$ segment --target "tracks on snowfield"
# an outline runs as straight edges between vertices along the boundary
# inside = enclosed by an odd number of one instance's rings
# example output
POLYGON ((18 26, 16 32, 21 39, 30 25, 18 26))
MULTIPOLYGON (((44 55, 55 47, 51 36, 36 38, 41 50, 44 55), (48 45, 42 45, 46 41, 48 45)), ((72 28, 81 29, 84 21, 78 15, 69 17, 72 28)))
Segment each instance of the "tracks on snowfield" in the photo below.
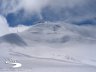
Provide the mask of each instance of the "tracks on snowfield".
POLYGON ((56 57, 58 58, 54 57, 55 58, 51 57, 52 58, 45 57, 47 58, 43 57, 38 57, 25 54, 17 52, 14 52, 17 56, 18 54, 22 56, 28 57, 29 61, 30 60, 34 58, 35 59, 47 60, 51 60, 52 61, 53 60, 54 61, 60 62, 64 63, 62 62, 66 63, 64 62, 69 63, 76 64, 87 65, 96 67, 96 61, 88 59, 77 59, 73 57, 69 56, 67 56, 62 59, 63 58, 60 58, 56 57))

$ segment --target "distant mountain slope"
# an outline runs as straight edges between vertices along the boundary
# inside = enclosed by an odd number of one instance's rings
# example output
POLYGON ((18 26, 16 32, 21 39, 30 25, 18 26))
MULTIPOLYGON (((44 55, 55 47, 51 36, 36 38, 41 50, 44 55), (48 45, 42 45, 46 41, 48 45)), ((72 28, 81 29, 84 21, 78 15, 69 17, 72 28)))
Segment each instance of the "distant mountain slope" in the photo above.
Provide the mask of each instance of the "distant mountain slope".
POLYGON ((95 35, 96 30, 95 26, 80 26, 71 24, 67 24, 64 22, 54 22, 56 23, 51 22, 47 22, 45 23, 41 23, 34 25, 29 29, 23 32, 14 33, 6 35, 2 37, 0 37, 0 49, 1 47, 0 56, 3 57, 12 57, 17 59, 20 60, 23 58, 28 59, 35 57, 43 58, 47 58, 65 61, 76 63, 86 64, 94 66, 96 65, 92 63, 96 63, 93 61, 96 60, 96 55, 95 57, 96 51, 96 33, 95 35))
POLYGON ((26 37, 24 39, 28 38, 29 40, 38 42, 42 42, 57 43, 64 43, 72 41, 80 42, 78 41, 87 42, 89 41, 87 40, 92 41, 90 40, 95 41, 96 37, 96 35, 94 35, 95 30, 96 32, 95 27, 87 26, 89 27, 84 26, 80 26, 80 27, 76 25, 67 24, 63 22, 58 23, 60 22, 55 23, 47 22, 46 23, 36 24, 38 25, 33 25, 32 28, 31 28, 24 32, 20 34, 22 38, 23 37, 26 37))
POLYGON ((4 42, 7 43, 11 44, 12 45, 22 46, 26 46, 27 45, 26 42, 22 41, 24 40, 17 34, 14 33, 10 34, 9 34, 2 37, 0 37, 0 43, 4 42))
POLYGON ((3 40, 3 41, 11 43, 16 43, 17 45, 22 44, 20 45, 25 45, 27 44, 32 45, 32 41, 33 43, 35 42, 40 43, 38 42, 43 43, 41 42, 46 43, 52 44, 57 43, 58 43, 60 44, 72 42, 79 42, 77 43, 82 42, 80 43, 84 42, 87 43, 87 42, 91 43, 89 42, 95 42, 96 38, 96 34, 94 34, 96 31, 95 27, 93 26, 81 26, 70 24, 69 24, 62 22, 55 22, 57 23, 49 22, 44 22, 46 23, 42 23, 34 25, 27 30, 23 31, 25 32, 20 32, 19 34, 19 31, 16 35, 15 33, 6 35, 0 38, 3 40))

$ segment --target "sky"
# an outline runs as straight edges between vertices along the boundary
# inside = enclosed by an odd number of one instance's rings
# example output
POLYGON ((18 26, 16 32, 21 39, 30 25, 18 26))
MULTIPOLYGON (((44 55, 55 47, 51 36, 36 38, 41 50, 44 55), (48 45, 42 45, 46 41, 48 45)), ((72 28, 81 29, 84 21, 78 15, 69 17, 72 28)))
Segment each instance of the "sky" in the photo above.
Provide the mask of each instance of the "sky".
MULTIPOLYGON (((95 7, 95 5, 96 1, 94 0, 9 0, 11 1, 5 0, 0 0, 1 5, 0 6, 0 10, 2 10, 1 13, 3 14, 7 14, 17 12, 20 10, 24 9, 25 13, 30 14, 32 14, 34 12, 39 12, 37 13, 41 12, 42 8, 47 7, 45 6, 50 6, 54 8, 63 7, 63 8, 67 7, 68 8, 72 8, 76 6, 82 6, 86 8, 89 7, 87 8, 95 7)), ((94 9, 93 10, 94 12, 94 9)))
POLYGON ((96 5, 96 0, 0 0, 0 19, 1 27, 0 29, 1 33, 5 33, 3 31, 7 32, 8 26, 16 26, 21 24, 26 25, 32 25, 32 24, 37 22, 43 19, 45 20, 52 21, 65 20, 66 22, 73 23, 78 23, 76 24, 83 23, 91 23, 95 24, 96 22, 94 18, 95 18, 96 12, 96 8, 94 7, 96 7, 95 3, 96 5), (44 12, 43 10, 44 8, 44 12), (90 20, 91 19, 93 20, 90 20))

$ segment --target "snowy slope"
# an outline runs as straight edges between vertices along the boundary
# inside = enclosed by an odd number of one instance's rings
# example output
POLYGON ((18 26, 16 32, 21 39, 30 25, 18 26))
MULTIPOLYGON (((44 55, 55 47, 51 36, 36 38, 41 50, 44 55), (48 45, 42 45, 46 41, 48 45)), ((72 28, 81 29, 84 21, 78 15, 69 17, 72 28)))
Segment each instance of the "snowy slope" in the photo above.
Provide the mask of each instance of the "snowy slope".
MULTIPOLYGON (((52 60, 53 61, 52 64, 53 65, 54 65, 54 60, 55 61, 58 61, 56 62, 57 64, 55 68, 54 66, 51 68, 53 69, 49 68, 49 69, 53 71, 56 69, 58 70, 56 71, 63 70, 60 72, 64 72, 64 70, 68 72, 72 72, 71 70, 72 69, 73 71, 74 72, 78 72, 77 71, 79 67, 80 72, 91 72, 91 71, 90 67, 92 66, 93 70, 92 72, 95 72, 96 70, 96 69, 93 68, 96 67, 96 55, 95 57, 96 51, 96 33, 95 35, 96 30, 94 26, 80 26, 69 24, 63 23, 65 22, 59 22, 55 23, 45 22, 47 23, 43 23, 34 25, 29 29, 23 32, 17 33, 17 34, 15 33, 9 34, 2 37, 0 37, 0 49, 1 47, 0 54, 1 59, 2 57, 6 59, 5 62, 7 59, 5 58, 11 58, 15 59, 20 62, 25 66, 27 61, 29 62, 29 60, 34 61, 35 58, 36 60, 36 62, 31 64, 31 62, 27 64, 31 65, 34 64, 32 67, 34 68, 35 64, 37 69, 39 68, 42 72, 43 68, 45 69, 45 72, 48 66, 50 67, 51 65, 50 63, 46 65, 46 63, 50 60, 52 60), (67 65, 75 68, 69 68, 70 70, 67 69, 67 71, 65 67, 67 66, 62 66, 62 64, 60 64, 60 69, 57 68, 58 66, 58 62, 72 63, 72 66, 71 64, 67 65), (40 68, 38 67, 41 63, 42 65, 42 60, 44 60, 43 63, 46 59, 47 61, 44 63, 46 67, 44 67, 40 68), (81 65, 85 65, 83 70, 80 68, 84 66, 81 65), (90 70, 87 70, 88 67, 90 70), (37 61, 38 59, 39 61, 39 62, 37 61), (21 60, 24 59, 23 61, 21 60), (75 63, 75 67, 74 65, 75 63), (79 66, 80 64, 81 66, 79 66)), ((38 72, 36 69, 34 72, 38 72)), ((51 72, 50 70, 49 72, 51 72)))
POLYGON ((22 32, 30 28, 30 26, 19 25, 16 27, 9 27, 10 34, 11 33, 15 33, 22 32))

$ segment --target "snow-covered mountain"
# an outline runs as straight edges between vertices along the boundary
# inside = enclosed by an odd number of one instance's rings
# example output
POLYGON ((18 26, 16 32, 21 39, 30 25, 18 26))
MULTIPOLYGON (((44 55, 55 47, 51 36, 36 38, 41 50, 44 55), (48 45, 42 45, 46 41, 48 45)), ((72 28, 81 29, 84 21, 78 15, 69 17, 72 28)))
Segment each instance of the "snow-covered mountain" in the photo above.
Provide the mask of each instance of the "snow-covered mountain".
MULTIPOLYGON (((9 29, 11 30, 16 30, 16 33, 18 34, 15 34, 15 31, 12 32, 12 34, 9 34, 2 37, 0 38, 6 37, 10 37, 11 35, 18 37, 15 35, 19 35, 17 36, 20 37, 25 40, 29 40, 32 41, 37 42, 41 41, 39 42, 50 43, 64 43, 72 41, 70 40, 74 41, 73 40, 75 41, 78 40, 78 42, 84 40, 85 42, 89 42, 85 40, 89 40, 90 43, 91 40, 95 40, 96 36, 95 34, 94 36, 94 32, 96 31, 94 26, 80 26, 80 27, 77 25, 68 24, 63 22, 58 22, 54 23, 48 22, 44 22, 46 23, 42 23, 34 25, 33 26, 29 28, 29 27, 27 28, 26 26, 26 28, 22 26, 18 26, 17 28, 9 29), (21 29, 23 30, 19 30, 19 28, 21 29)), ((29 44, 30 43, 26 42, 27 43, 29 44)), ((10 41, 10 38, 9 39, 10 41)))
POLYGON ((17 71, 24 72, 96 72, 96 0, 9 0, 0 0, 0 72, 19 72, 17 71), (19 63, 19 68, 18 66, 19 63))
POLYGON ((10 33, 15 33, 22 32, 30 28, 31 26, 18 25, 17 27, 10 27, 8 28, 10 33))
MULTIPOLYGON (((14 33, 8 34, 2 37, 0 37, 0 49, 1 47, 0 53, 0 57, 7 59, 5 58, 9 58, 17 59, 17 61, 21 61, 24 63, 26 63, 27 62, 23 62, 22 59, 22 58, 26 60, 26 59, 28 60, 32 59, 33 60, 34 58, 41 59, 53 60, 60 61, 60 62, 63 61, 69 63, 85 65, 92 66, 96 67, 96 61, 95 63, 96 58, 95 53, 96 55, 95 49, 96 51, 96 34, 94 34, 96 31, 95 27, 93 26, 81 26, 69 24, 62 22, 55 22, 57 23, 49 22, 45 22, 47 23, 42 23, 34 25, 30 28, 29 29, 22 32, 16 33, 14 33)), ((85 71, 87 70, 86 68, 85 71)))

